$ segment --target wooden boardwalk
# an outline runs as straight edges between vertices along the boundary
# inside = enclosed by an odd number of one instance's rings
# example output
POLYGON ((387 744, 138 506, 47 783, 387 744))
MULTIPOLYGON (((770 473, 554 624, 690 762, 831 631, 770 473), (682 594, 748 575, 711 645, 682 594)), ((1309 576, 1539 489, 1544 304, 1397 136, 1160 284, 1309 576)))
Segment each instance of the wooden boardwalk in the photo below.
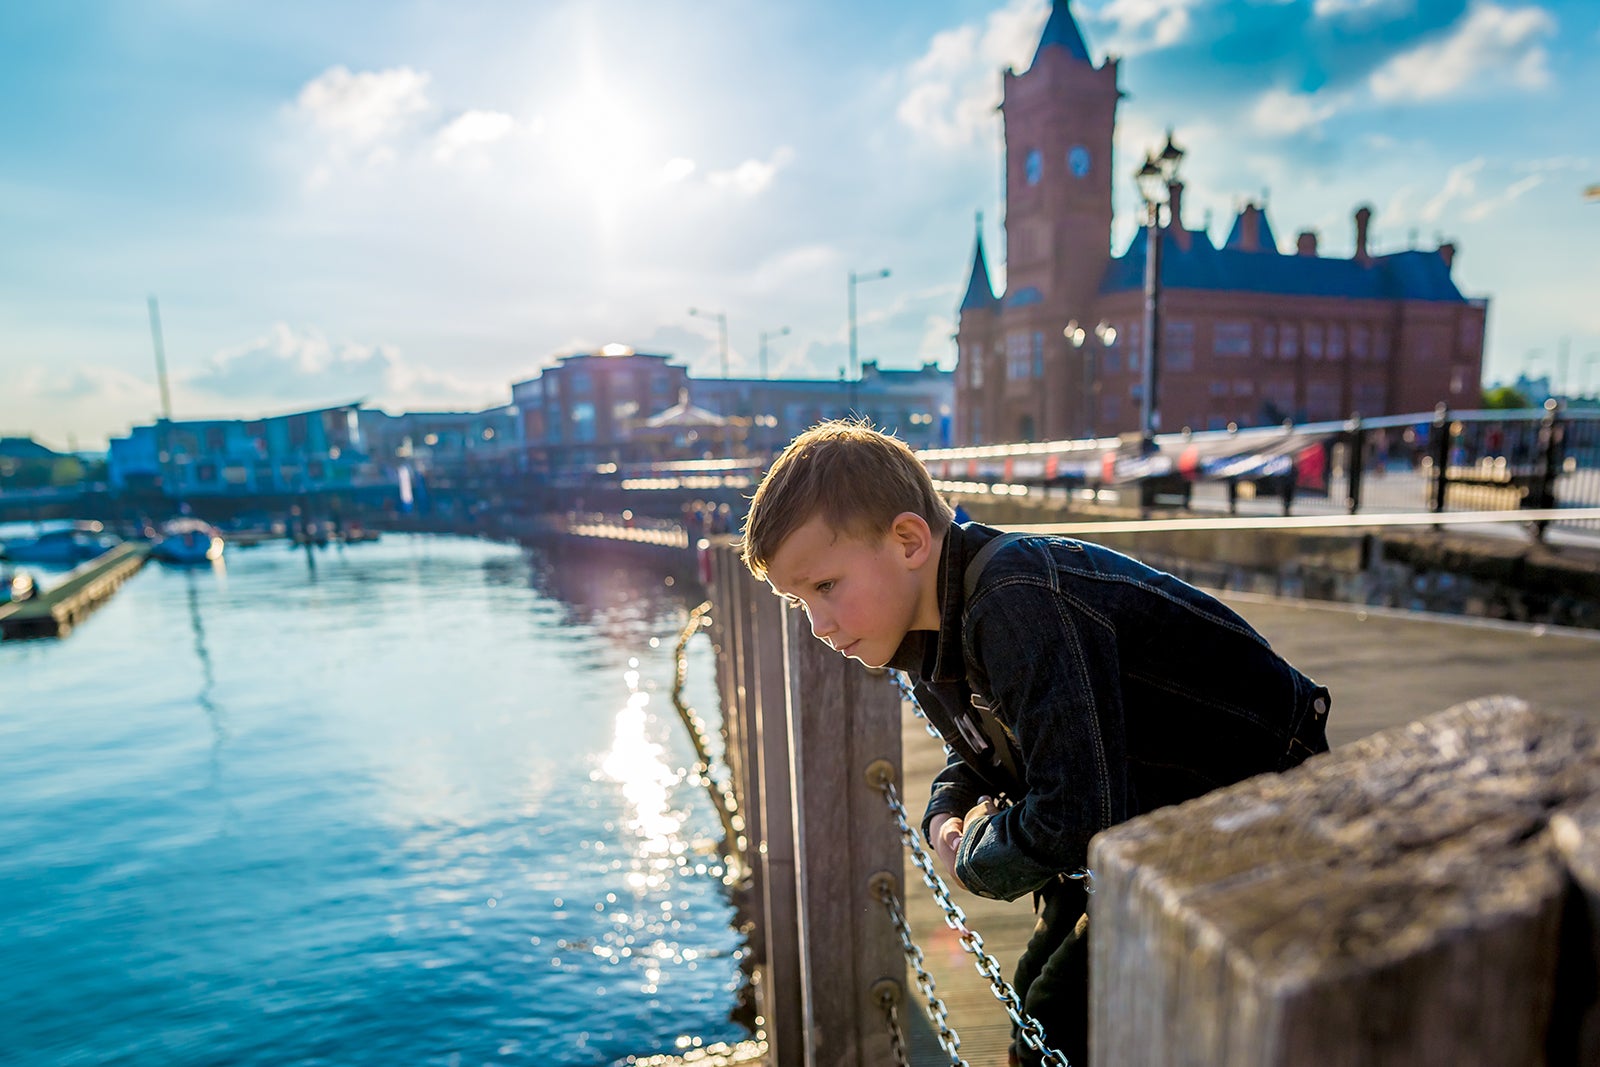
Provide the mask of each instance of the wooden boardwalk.
MULTIPOLYGON (((1538 706, 1600 717, 1594 694, 1600 687, 1600 632, 1585 632, 1224 593, 1223 598, 1253 624, 1295 665, 1331 689, 1334 705, 1328 733, 1336 746, 1486 694, 1514 694, 1538 706)), ((925 955, 962 1042, 961 1055, 974 1067, 1005 1064, 1010 1022, 948 927, 915 868, 906 862, 907 910, 910 926, 925 955)), ((1029 902, 990 902, 956 889, 956 900, 1009 975, 1034 923, 1029 902)), ((903 726, 906 805, 913 822, 919 821, 932 777, 944 763, 943 751, 906 707, 903 726)), ((914 1065, 948 1064, 923 1013, 913 1002, 902 1009, 914 1065)), ((908 996, 916 996, 914 981, 907 975, 908 996)))

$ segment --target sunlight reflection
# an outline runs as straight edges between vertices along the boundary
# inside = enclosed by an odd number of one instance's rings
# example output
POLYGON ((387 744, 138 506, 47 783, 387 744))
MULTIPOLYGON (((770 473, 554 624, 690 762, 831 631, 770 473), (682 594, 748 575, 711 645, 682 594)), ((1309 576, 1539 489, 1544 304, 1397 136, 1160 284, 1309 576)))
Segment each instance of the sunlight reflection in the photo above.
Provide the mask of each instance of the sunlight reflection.
POLYGON ((619 784, 630 809, 624 825, 637 836, 639 862, 626 878, 631 888, 644 889, 661 885, 685 847, 678 836, 686 816, 670 807, 670 790, 678 783, 679 775, 662 760, 663 748, 647 738, 649 694, 638 688, 640 677, 632 660, 624 678, 631 692, 623 709, 616 715, 614 744, 602 759, 601 771, 619 784))

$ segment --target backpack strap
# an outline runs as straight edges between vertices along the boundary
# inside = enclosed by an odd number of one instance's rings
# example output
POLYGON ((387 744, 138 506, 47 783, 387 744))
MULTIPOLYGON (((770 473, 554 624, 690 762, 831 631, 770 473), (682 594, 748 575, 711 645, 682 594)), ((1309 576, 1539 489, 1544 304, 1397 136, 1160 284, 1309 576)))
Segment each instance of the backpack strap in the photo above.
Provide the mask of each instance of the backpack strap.
MULTIPOLYGON (((978 695, 978 691, 969 676, 967 680, 970 702, 979 722, 978 728, 995 749, 994 755, 1004 772, 1017 783, 1023 783, 1020 754, 1016 750, 1015 738, 995 714, 991 706, 978 695)), ((963 575, 964 603, 972 598, 984 569, 995 554, 1006 545, 1033 535, 1016 532, 1010 532, 997 535, 984 544, 968 563, 963 575)), ((985 745, 973 744, 978 751, 983 751, 985 745)), ((968 736, 969 744, 974 740, 968 736)))
POLYGON ((997 535, 982 546, 968 564, 964 572, 963 584, 964 590, 964 603, 974 595, 983 570, 994 555, 1006 545, 1033 535, 1019 532, 1010 532, 997 535))

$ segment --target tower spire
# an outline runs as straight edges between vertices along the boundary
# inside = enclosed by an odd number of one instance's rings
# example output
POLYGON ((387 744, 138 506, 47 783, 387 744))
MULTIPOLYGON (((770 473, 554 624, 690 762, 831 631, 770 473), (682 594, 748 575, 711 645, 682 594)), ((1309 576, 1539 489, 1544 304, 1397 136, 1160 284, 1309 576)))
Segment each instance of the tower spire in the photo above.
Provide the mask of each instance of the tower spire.
POLYGON ((1031 65, 1037 65, 1041 56, 1047 48, 1054 47, 1064 48, 1075 58, 1085 63, 1092 64, 1082 33, 1070 10, 1070 0, 1054 0, 1049 17, 1042 32, 1040 41, 1031 65))
POLYGON ((973 310, 988 310, 997 302, 987 268, 982 235, 982 211, 976 213, 975 251, 967 289, 959 309, 962 312, 973 310))

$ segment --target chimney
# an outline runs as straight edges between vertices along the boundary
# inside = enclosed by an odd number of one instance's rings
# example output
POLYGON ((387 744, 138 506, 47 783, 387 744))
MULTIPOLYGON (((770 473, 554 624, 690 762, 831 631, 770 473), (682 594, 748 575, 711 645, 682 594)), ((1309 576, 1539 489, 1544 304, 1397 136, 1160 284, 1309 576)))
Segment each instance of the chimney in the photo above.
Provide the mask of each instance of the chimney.
POLYGON ((1318 253, 1318 239, 1316 233, 1310 230, 1299 233, 1297 240, 1297 254, 1301 256, 1316 257, 1318 253))
POLYGON ((1441 243, 1438 248, 1438 253, 1448 271, 1453 267, 1453 258, 1456 251, 1456 246, 1452 243, 1441 243))
POLYGON ((1368 233, 1370 221, 1373 213, 1369 206, 1363 205, 1356 212, 1354 217, 1356 225, 1356 239, 1354 259, 1364 263, 1370 259, 1368 248, 1368 233))
POLYGON ((1184 186, 1181 181, 1173 180, 1168 184, 1169 202, 1169 226, 1180 248, 1186 250, 1190 247, 1190 237, 1182 222, 1182 197, 1184 186))
POLYGON ((1260 250, 1260 231, 1259 227, 1260 211, 1256 205, 1247 203, 1240 215, 1240 250, 1247 252, 1255 252, 1260 250))

